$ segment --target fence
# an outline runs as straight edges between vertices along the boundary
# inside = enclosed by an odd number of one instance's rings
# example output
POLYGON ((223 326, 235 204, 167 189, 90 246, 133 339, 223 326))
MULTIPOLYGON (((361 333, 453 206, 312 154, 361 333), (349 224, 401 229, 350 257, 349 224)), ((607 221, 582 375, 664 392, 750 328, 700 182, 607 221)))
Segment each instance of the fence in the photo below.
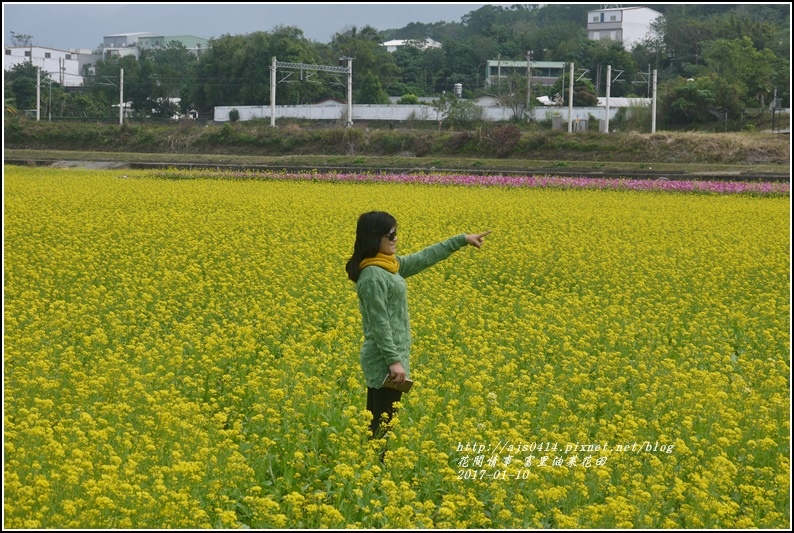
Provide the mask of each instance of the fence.
MULTIPOLYGON (((439 113, 430 106, 424 105, 353 105, 353 121, 362 120, 399 121, 415 120, 430 121, 439 121, 439 113)), ((345 121, 347 107, 343 105, 336 106, 322 105, 296 105, 292 106, 276 106, 276 119, 292 118, 314 120, 345 121)), ((214 122, 229 122, 229 112, 235 108, 239 114, 239 120, 243 121, 248 120, 270 118, 271 109, 269 105, 260 106, 218 106, 214 108, 214 122)), ((532 109, 532 119, 538 121, 550 120, 554 117, 558 117, 567 124, 569 111, 567 107, 538 106, 532 109)), ((604 120, 606 116, 606 107, 573 107, 572 117, 573 121, 587 121, 591 119, 604 120)), ((488 121, 508 121, 514 118, 513 109, 500 107, 481 107, 482 112, 481 119, 488 121)), ((609 112, 610 120, 616 117, 619 108, 610 108, 609 112)))

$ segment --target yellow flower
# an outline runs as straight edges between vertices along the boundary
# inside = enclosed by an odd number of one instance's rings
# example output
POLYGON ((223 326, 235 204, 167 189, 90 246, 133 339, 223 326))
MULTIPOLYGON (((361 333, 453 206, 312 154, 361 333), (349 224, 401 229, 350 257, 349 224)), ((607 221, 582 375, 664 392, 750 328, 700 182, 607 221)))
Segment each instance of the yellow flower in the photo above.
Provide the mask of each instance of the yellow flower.
POLYGON ((789 202, 784 198, 361 183, 300 182, 276 172, 250 179, 159 179, 182 171, 128 171, 134 179, 120 180, 111 172, 6 166, 5 171, 4 503, 6 527, 105 528, 317 527, 398 528, 650 528, 725 527, 776 529, 788 526, 789 441, 789 202), (387 438, 370 441, 365 389, 356 355, 363 339, 355 290, 342 269, 352 246, 350 231, 363 205, 391 210, 401 223, 400 254, 407 254, 455 233, 487 227, 495 229, 482 251, 467 247, 407 281, 413 339, 410 370, 422 394, 405 394, 387 438), (581 450, 595 444, 608 446, 606 451, 581 450))

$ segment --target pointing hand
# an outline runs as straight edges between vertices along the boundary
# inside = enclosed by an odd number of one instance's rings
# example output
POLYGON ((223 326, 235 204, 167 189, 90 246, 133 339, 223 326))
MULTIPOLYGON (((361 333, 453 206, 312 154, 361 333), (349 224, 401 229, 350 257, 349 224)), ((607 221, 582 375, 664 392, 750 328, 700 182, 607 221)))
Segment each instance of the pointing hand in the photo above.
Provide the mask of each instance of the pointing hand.
POLYGON ((487 232, 476 234, 467 234, 466 237, 467 243, 476 247, 479 249, 483 245, 485 237, 491 233, 491 230, 485 231, 487 232))

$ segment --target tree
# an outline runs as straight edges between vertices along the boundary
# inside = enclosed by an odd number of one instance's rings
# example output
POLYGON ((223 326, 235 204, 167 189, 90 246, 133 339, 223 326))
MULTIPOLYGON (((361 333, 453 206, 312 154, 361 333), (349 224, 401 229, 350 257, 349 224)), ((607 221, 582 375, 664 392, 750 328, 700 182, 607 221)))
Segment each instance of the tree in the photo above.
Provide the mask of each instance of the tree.
POLYGON ((415 46, 403 46, 394 51, 392 55, 396 66, 400 72, 395 83, 391 84, 387 89, 388 94, 394 95, 410 93, 418 95, 422 95, 426 94, 424 64, 424 52, 415 46))
POLYGON ((18 115, 18 111, 16 107, 16 100, 12 97, 4 97, 4 114, 9 116, 14 117, 18 115))
POLYGON ((32 40, 32 36, 27 34, 23 34, 10 31, 10 34, 12 39, 12 43, 14 47, 26 47, 31 46, 32 40))
POLYGON ((702 20, 679 17, 671 19, 664 18, 662 31, 664 36, 667 59, 674 61, 676 73, 690 75, 689 67, 703 64, 702 53, 702 45, 712 38, 712 32, 707 23, 702 20))
MULTIPOLYGON (((307 40, 300 29, 292 26, 276 26, 272 32, 256 32, 246 35, 225 35, 210 41, 210 49, 199 57, 196 76, 197 80, 190 94, 190 100, 201 110, 208 112, 215 105, 262 105, 270 102, 270 76, 271 58, 276 57, 279 62, 289 62, 309 64, 327 64, 328 58, 325 49, 307 40)), ((310 80, 324 79, 314 72, 308 73, 280 69, 276 89, 277 103, 298 104, 308 102, 331 92, 326 84, 314 83, 310 80)), ((336 64, 338 58, 331 64, 336 64)))
MULTIPOLYGON (((651 68, 657 69, 657 73, 660 73, 659 79, 663 81, 668 77, 664 71, 658 72, 662 67, 661 60, 667 57, 666 46, 664 40, 664 17, 659 17, 651 24, 651 28, 645 39, 635 44, 631 51, 632 58, 637 71, 645 71, 646 67, 649 72, 651 68)), ((649 80, 646 80, 646 96, 650 97, 650 91, 649 80)), ((639 81, 634 78, 633 82, 639 81)))
POLYGON ((694 4, 669 5, 662 22, 662 29, 667 55, 671 61, 671 67, 676 73, 689 76, 695 72, 694 67, 703 66, 705 62, 704 53, 708 42, 716 40, 733 40, 748 37, 756 50, 771 49, 776 55, 786 57, 790 56, 788 38, 782 41, 781 36, 790 34, 789 22, 778 22, 788 20, 788 11, 783 5, 785 16, 772 6, 764 5, 737 6, 717 4, 707 6, 694 4))
POLYGON ((478 49, 474 46, 483 43, 479 40, 473 43, 465 41, 449 41, 444 43, 442 48, 443 58, 442 68, 436 80, 433 92, 437 94, 446 91, 453 91, 455 83, 461 83, 465 89, 475 89, 480 83, 478 76, 479 67, 484 70, 488 57, 488 49, 478 49))
POLYGON ((74 96, 74 94, 67 94, 62 86, 53 80, 50 74, 45 71, 41 71, 40 76, 37 72, 38 68, 29 62, 25 62, 15 65, 6 75, 4 80, 7 109, 10 104, 16 113, 20 110, 36 110, 36 90, 37 76, 39 76, 40 86, 40 111, 45 117, 56 116, 70 116, 65 114, 68 103, 74 96))
POLYGON ((582 44, 587 42, 586 25, 568 20, 561 20, 551 24, 541 26, 531 34, 526 50, 532 50, 537 60, 548 60, 569 62, 575 60, 582 44))
POLYGON ((372 72, 368 72, 362 81, 354 99, 355 102, 361 104, 389 104, 389 95, 383 90, 379 80, 372 72))
MULTIPOLYGON (((577 79, 575 74, 574 92, 573 97, 573 105, 583 107, 596 105, 598 101, 594 86, 590 80, 586 78, 577 79)), ((562 105, 568 105, 570 81, 570 75, 567 70, 551 87, 547 88, 547 95, 553 98, 560 98, 562 105)))
POLYGON ((244 67, 239 64, 239 59, 233 63, 232 59, 238 50, 242 50, 250 36, 225 34, 216 39, 211 39, 209 49, 200 56, 196 71, 196 80, 190 93, 190 99, 202 112, 206 112, 216 105, 237 105, 241 103, 239 96, 244 78, 244 67))
POLYGON ((423 51, 424 68, 425 95, 439 94, 443 91, 437 89, 438 84, 446 75, 446 69, 445 65, 446 55, 444 49, 430 48, 423 51))
POLYGON ((497 86, 497 100, 502 107, 511 109, 513 120, 517 121, 523 118, 527 105, 527 77, 513 72, 504 82, 497 86))
POLYGON ((704 76, 697 79, 688 79, 680 77, 666 83, 659 89, 662 96, 660 103, 660 115, 667 124, 689 124, 714 121, 714 117, 708 110, 715 109, 717 98, 712 78, 704 76))
POLYGON ((636 71, 636 65, 631 53, 625 50, 622 43, 607 39, 589 40, 584 43, 574 62, 577 67, 587 68, 591 79, 600 75, 599 85, 595 88, 597 95, 606 95, 606 81, 607 67, 611 65, 613 80, 620 74, 618 80, 611 84, 610 95, 616 97, 626 96, 634 92, 630 82, 635 77, 636 71))
POLYGON ((346 32, 334 34, 329 49, 330 55, 329 60, 337 61, 339 57, 353 57, 353 88, 357 88, 370 73, 378 78, 382 87, 389 87, 399 79, 399 69, 395 63, 393 56, 381 45, 381 40, 375 28, 368 25, 360 29, 353 27, 346 32))
MULTIPOLYGON (((257 78, 267 80, 266 84, 259 87, 266 90, 256 93, 257 99, 261 93, 267 97, 265 101, 269 102, 269 77, 270 73, 269 64, 270 58, 275 56, 279 61, 339 66, 339 57, 328 58, 328 46, 319 46, 305 38, 303 31, 296 27, 279 25, 269 35, 269 52, 267 56, 267 64, 257 61, 256 55, 251 57, 255 64, 257 78)), ((345 87, 346 80, 333 87, 330 82, 339 82, 333 76, 315 71, 309 72, 294 71, 290 73, 281 71, 284 76, 289 75, 286 82, 277 84, 277 98, 279 102, 294 104, 302 104, 315 101, 320 98, 332 96, 346 98, 345 87)))
MULTIPOLYGON (((746 95, 750 96, 759 107, 764 108, 771 97, 775 86, 774 80, 775 76, 774 64, 776 59, 773 53, 767 49, 757 51, 748 35, 738 39, 730 40, 720 39, 706 43, 704 47, 704 60, 709 71, 716 75, 720 86, 736 85, 736 88, 725 94, 732 94, 731 100, 746 95)), ((720 107, 730 108, 734 112, 740 112, 747 102, 729 104, 726 103, 720 107)))
POLYGON ((98 96, 83 92, 74 92, 69 94, 65 100, 62 111, 62 116, 67 117, 93 118, 106 116, 108 109, 110 109, 110 103, 98 96))
POLYGON ((85 85, 90 88, 92 94, 97 102, 106 103, 108 107, 103 115, 111 117, 119 112, 111 107, 119 104, 120 92, 120 86, 123 82, 123 88, 124 103, 131 102, 132 112, 140 116, 149 116, 152 106, 152 96, 155 84, 152 73, 152 65, 147 61, 142 62, 132 55, 116 57, 98 60, 95 67, 95 74, 86 79, 85 85), (122 68, 125 72, 122 82, 121 75, 122 68))
POLYGON ((445 94, 432 102, 431 107, 437 112, 438 126, 440 132, 443 121, 448 115, 451 108, 456 98, 453 94, 445 94))
POLYGON ((470 127, 475 122, 481 118, 482 114, 482 108, 469 100, 457 98, 456 97, 448 111, 446 119, 452 127, 470 127))
POLYGON ((483 110, 471 101, 459 99, 453 93, 444 93, 436 100, 431 103, 431 107, 436 111, 440 131, 443 122, 447 122, 452 126, 464 126, 473 122, 479 119, 483 110))
MULTIPOLYGON (((36 105, 36 87, 38 72, 38 68, 30 62, 24 62, 16 65, 10 70, 4 80, 6 91, 10 91, 11 95, 15 98, 17 109, 35 109, 36 105)), ((41 72, 41 82, 43 86, 50 77, 46 72, 41 72)))
POLYGON ((195 70, 198 63, 197 57, 193 54, 182 44, 176 41, 171 41, 162 48, 150 51, 144 51, 140 60, 151 62, 154 81, 152 93, 150 97, 152 108, 156 110, 155 114, 164 117, 172 117, 178 110, 185 114, 190 106, 190 88, 195 78, 195 70), (172 104, 171 99, 181 98, 179 108, 172 104))

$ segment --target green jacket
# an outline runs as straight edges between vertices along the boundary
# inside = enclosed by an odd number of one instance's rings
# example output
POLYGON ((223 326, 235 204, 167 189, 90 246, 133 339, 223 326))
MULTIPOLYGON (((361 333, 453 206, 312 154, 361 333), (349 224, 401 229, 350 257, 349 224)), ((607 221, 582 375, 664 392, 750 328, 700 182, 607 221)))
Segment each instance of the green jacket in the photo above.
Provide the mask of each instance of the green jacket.
POLYGON ((360 362, 368 387, 380 388, 384 379, 389 372, 389 365, 400 361, 406 372, 406 377, 410 377, 409 358, 411 339, 407 301, 407 290, 405 279, 447 258, 462 247, 467 244, 465 234, 460 234, 407 256, 396 256, 400 266, 399 271, 395 274, 377 266, 370 266, 363 269, 356 284, 360 310, 362 317, 364 340, 360 353, 360 362))

